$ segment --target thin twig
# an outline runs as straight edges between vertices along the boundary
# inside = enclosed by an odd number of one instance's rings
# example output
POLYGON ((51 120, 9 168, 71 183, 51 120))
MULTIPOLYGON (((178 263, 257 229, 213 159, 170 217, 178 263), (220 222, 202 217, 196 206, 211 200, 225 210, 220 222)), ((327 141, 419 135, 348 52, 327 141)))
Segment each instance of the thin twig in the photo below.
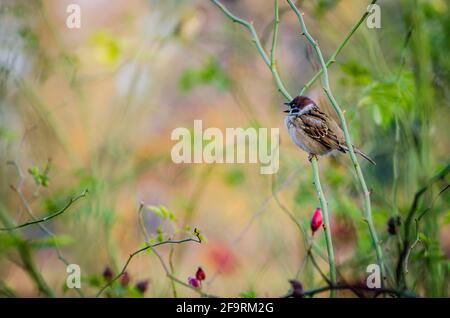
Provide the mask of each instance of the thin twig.
MULTIPOLYGON (((316 156, 311 157, 311 163, 313 171, 313 182, 316 188, 317 193, 322 211, 323 215, 323 227, 325 235, 329 266, 330 276, 330 280, 332 285, 336 285, 336 268, 333 247, 331 236, 331 231, 330 220, 328 210, 328 204, 324 195, 320 182, 319 170, 318 165, 318 160, 316 156)), ((330 289, 331 297, 336 297, 336 290, 330 289)))
MULTIPOLYGON (((98 297, 109 287, 117 280, 121 277, 126 270, 129 264, 134 257, 139 254, 150 249, 154 252, 156 251, 154 248, 161 245, 170 244, 180 244, 193 241, 191 242, 202 243, 200 238, 197 234, 196 239, 190 238, 179 240, 168 240, 156 243, 152 245, 148 244, 144 247, 137 250, 130 254, 125 264, 119 274, 117 275, 104 286, 100 289, 96 295, 98 297)), ((189 285, 181 281, 175 277, 173 277, 168 270, 159 253, 155 253, 160 259, 162 265, 166 273, 169 273, 167 276, 172 279, 186 287, 190 288, 203 295, 206 296, 208 295, 197 289, 196 289, 189 285)))
POLYGON ((411 223, 416 212, 418 208, 420 199, 431 186, 436 182, 444 178, 450 171, 450 162, 445 167, 429 180, 429 182, 415 193, 414 198, 406 218, 404 224, 403 248, 399 256, 397 263, 396 270, 396 274, 397 284, 400 285, 404 280, 405 259, 408 255, 408 251, 411 247, 410 238, 410 233, 411 223))
POLYGON ((439 198, 440 195, 450 188, 450 184, 447 184, 436 196, 431 203, 429 207, 422 212, 415 220, 416 230, 416 238, 409 248, 407 250, 404 261, 404 272, 405 276, 408 272, 408 269, 409 257, 412 251, 415 247, 420 241, 419 229, 420 221, 425 215, 427 212, 431 210, 434 205, 435 201, 439 198))
MULTIPOLYGON (((38 223, 39 228, 45 233, 54 239, 55 248, 58 258, 63 264, 67 266, 71 263, 65 258, 58 244, 56 235, 43 224, 42 223, 38 223)), ((22 191, 18 188, 11 187, 13 188, 13 189, 18 195, 27 212, 28 215, 35 220, 36 220, 36 218, 31 208, 22 191)), ((82 292, 80 288, 75 288, 76 292, 81 296, 79 297, 84 297, 84 293, 82 292)))
MULTIPOLYGON (((391 288, 380 288, 372 289, 366 286, 360 285, 353 286, 349 285, 345 285, 341 284, 342 285, 330 285, 322 287, 312 289, 304 291, 302 294, 303 297, 307 296, 311 297, 315 295, 326 291, 335 290, 355 290, 366 291, 375 293, 375 297, 380 294, 392 294, 398 296, 398 297, 417 298, 418 296, 412 292, 408 290, 404 290, 391 288)), ((292 297, 292 295, 287 295, 287 297, 292 297)))
POLYGON ((278 89, 281 94, 288 100, 292 100, 291 95, 287 91, 280 79, 278 72, 275 66, 271 64, 271 61, 264 49, 260 41, 256 31, 252 23, 238 17, 229 11, 220 1, 216 0, 211 0, 225 15, 235 23, 237 23, 245 27, 250 32, 252 37, 252 41, 255 45, 263 60, 265 64, 269 67, 271 71, 278 89))
MULTIPOLYGON (((173 276, 175 275, 175 270, 173 262, 174 249, 173 244, 170 249, 169 256, 169 261, 170 275, 173 276)), ((172 279, 171 281, 172 289, 174 298, 178 298, 178 296, 175 283, 172 279)))
POLYGON ((274 0, 274 18, 273 33, 271 49, 270 56, 270 69, 272 73, 274 80, 279 92, 288 100, 292 100, 292 98, 285 88, 282 82, 278 72, 275 58, 275 54, 278 35, 279 25, 280 20, 279 15, 279 5, 278 0, 274 0))
MULTIPOLYGON (((343 41, 341 43, 333 53, 326 63, 326 67, 328 68, 337 61, 336 60, 336 59, 339 54, 359 27, 365 20, 369 14, 370 13, 367 9, 365 12, 357 22, 347 34, 343 41)), ((300 95, 304 95, 304 94, 316 81, 322 74, 323 73, 323 69, 321 68, 302 89, 299 94, 300 95)), ((371 5, 375 4, 378 0, 373 0, 370 5, 371 5)))
POLYGON ((0 228, 0 231, 7 231, 16 230, 27 226, 34 225, 39 223, 46 222, 64 213, 73 203, 82 198, 85 197, 88 192, 88 189, 85 189, 83 192, 75 197, 71 198, 70 199, 66 205, 61 210, 43 218, 31 221, 26 222, 19 225, 14 226, 10 227, 0 228))
MULTIPOLYGON (((49 286, 44 278, 38 269, 33 259, 32 252, 30 246, 27 241, 23 240, 21 236, 17 232, 13 232, 8 234, 13 237, 16 242, 18 242, 17 247, 22 263, 22 266, 25 271, 35 283, 39 291, 43 293, 46 297, 55 297, 55 294, 51 287, 49 286)), ((0 221, 8 227, 12 227, 13 222, 5 211, 3 207, 0 202, 0 221)))
MULTIPOLYGON (((20 158, 17 154, 16 161, 10 161, 7 163, 15 166, 19 179, 16 187, 11 186, 12 190, 16 192, 24 207, 28 215, 34 220, 38 219, 34 214, 30 204, 30 201, 26 199, 25 195, 23 193, 22 188, 25 180, 24 175, 20 166, 20 158)), ((60 248, 56 238, 55 234, 50 230, 42 223, 38 223, 39 228, 45 233, 54 239, 55 249, 58 258, 64 265, 68 266, 70 263, 64 256, 60 248)), ((48 159, 47 164, 44 170, 44 174, 47 175, 49 172, 51 164, 51 159, 48 159)), ((38 184, 33 194, 33 198, 37 198, 42 184, 38 184)), ((75 288, 75 290, 79 295, 80 297, 84 297, 84 294, 80 288, 75 288)), ((24 139, 27 133, 25 132, 24 139)))

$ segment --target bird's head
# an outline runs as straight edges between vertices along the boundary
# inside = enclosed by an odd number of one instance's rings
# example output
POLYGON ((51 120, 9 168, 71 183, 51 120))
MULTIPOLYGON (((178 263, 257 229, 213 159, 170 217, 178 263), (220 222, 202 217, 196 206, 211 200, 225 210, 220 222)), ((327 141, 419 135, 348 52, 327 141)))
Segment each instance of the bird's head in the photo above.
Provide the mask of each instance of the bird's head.
POLYGON ((291 115, 300 115, 305 113, 312 109, 312 108, 316 106, 316 105, 313 100, 305 96, 296 96, 292 101, 284 103, 284 105, 288 106, 289 108, 290 109, 283 111, 290 114, 291 115))

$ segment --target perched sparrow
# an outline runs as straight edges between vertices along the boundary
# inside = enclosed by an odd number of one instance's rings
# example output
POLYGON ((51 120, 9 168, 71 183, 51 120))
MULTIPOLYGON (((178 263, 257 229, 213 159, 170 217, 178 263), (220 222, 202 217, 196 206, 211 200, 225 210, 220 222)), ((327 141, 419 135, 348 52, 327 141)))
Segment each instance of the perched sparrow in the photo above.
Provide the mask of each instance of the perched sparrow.
MULTIPOLYGON (((284 103, 291 108, 283 112, 289 113, 285 119, 285 124, 294 143, 309 154, 309 160, 314 156, 319 156, 328 154, 335 150, 345 153, 348 151, 345 141, 343 132, 337 123, 331 118, 319 109, 318 105, 308 97, 302 96, 298 96, 288 103, 284 103)), ((357 148, 353 146, 354 151, 373 164, 376 163, 357 148)))

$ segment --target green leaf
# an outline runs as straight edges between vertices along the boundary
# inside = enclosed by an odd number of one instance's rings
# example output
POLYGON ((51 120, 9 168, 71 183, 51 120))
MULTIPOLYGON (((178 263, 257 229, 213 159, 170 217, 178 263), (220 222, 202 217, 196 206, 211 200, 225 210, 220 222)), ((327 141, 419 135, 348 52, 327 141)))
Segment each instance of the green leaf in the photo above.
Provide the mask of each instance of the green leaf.
POLYGON ((244 181, 245 177, 244 172, 241 170, 243 169, 235 168, 230 168, 226 173, 224 178, 226 184, 232 186, 236 186, 240 184, 244 181))
POLYGON ((159 225, 157 229, 157 236, 156 238, 158 242, 160 242, 164 241, 164 233, 161 225, 159 225))
POLYGON ((356 61, 354 60, 347 61, 349 62, 339 64, 340 68, 343 72, 345 74, 357 85, 367 85, 371 82, 369 70, 356 61))
POLYGON ((239 297, 244 298, 256 298, 257 296, 256 291, 252 289, 250 289, 250 290, 242 292, 239 295, 239 297))
POLYGON ((364 89, 363 94, 357 106, 368 108, 372 115, 375 123, 383 128, 387 128, 395 115, 402 111, 402 113, 410 111, 414 100, 415 91, 414 78, 412 72, 403 72, 400 77, 392 76, 379 81, 375 81, 364 89))
POLYGON ((105 30, 101 30, 96 32, 91 36, 90 41, 94 48, 94 56, 98 62, 107 66, 114 66, 118 61, 120 57, 121 51, 121 46, 119 42, 111 32, 105 30))
POLYGON ((0 139, 3 139, 7 141, 12 141, 16 139, 17 137, 17 135, 13 131, 9 129, 4 127, 0 127, 0 139))
POLYGON ((186 93, 199 86, 208 85, 212 85, 217 89, 222 92, 226 91, 230 85, 230 79, 220 66, 219 62, 216 57, 210 56, 200 67, 196 68, 189 68, 184 70, 179 79, 178 86, 181 92, 186 93))
POLYGON ((157 206, 153 206, 149 205, 151 206, 147 206, 147 209, 164 219, 166 219, 172 221, 176 221, 176 217, 174 213, 166 208, 166 207, 162 205, 157 206))
POLYGON ((30 27, 26 26, 27 27, 23 27, 18 31, 19 35, 23 40, 27 48, 31 50, 37 50, 39 47, 39 41, 38 37, 34 31, 30 27))
POLYGON ((444 215, 443 224, 449 224, 450 222, 450 209, 448 212, 447 210, 445 217, 444 215))
POLYGON ((425 243, 429 240, 428 239, 424 233, 420 232, 419 235, 419 240, 424 243, 425 243))
POLYGON ((32 167, 28 169, 29 174, 33 177, 34 180, 37 185, 41 185, 45 187, 47 187, 49 183, 49 178, 47 172, 48 171, 41 172, 39 167, 35 166, 32 167))
POLYGON ((13 235, 6 234, 2 234, 1 236, 0 234, 0 246, 1 246, 0 250, 0 254, 4 253, 10 249, 19 246, 19 245, 24 243, 25 242, 21 239, 13 235))

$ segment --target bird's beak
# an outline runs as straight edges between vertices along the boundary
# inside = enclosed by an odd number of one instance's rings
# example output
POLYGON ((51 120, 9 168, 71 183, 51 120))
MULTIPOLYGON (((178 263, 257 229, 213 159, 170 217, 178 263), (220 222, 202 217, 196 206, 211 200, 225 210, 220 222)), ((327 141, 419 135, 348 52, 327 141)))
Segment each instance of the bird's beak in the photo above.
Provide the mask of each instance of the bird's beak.
POLYGON ((288 113, 291 111, 289 110, 285 110, 282 112, 288 113))
POLYGON ((284 105, 288 106, 292 106, 291 103, 292 102, 285 102, 284 105))

